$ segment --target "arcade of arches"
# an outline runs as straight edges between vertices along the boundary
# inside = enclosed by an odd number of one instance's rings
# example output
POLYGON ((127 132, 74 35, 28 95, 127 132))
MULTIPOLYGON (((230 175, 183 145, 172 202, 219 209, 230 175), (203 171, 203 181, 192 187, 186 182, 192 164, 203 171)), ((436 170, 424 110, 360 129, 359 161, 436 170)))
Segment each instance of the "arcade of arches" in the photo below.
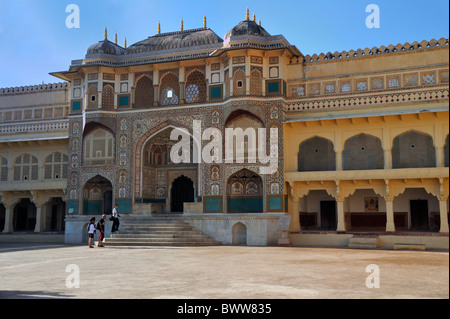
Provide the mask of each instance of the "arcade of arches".
POLYGON ((293 218, 292 231, 309 230, 331 230, 340 232, 357 231, 391 231, 448 232, 448 127, 440 116, 420 115, 420 126, 417 116, 364 118, 358 119, 339 119, 326 121, 294 122, 285 127, 285 134, 289 136, 286 148, 286 185, 288 190, 290 213, 293 218), (371 124, 367 130, 367 123, 371 124))

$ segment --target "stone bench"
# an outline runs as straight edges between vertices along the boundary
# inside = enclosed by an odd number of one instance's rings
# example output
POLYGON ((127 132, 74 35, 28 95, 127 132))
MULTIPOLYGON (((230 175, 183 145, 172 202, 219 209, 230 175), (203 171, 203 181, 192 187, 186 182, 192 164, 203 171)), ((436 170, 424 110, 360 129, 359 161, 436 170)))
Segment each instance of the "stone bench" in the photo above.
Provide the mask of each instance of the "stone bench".
POLYGON ((395 243, 394 246, 394 250, 418 250, 425 251, 426 249, 426 245, 424 244, 405 243, 404 243, 395 243))

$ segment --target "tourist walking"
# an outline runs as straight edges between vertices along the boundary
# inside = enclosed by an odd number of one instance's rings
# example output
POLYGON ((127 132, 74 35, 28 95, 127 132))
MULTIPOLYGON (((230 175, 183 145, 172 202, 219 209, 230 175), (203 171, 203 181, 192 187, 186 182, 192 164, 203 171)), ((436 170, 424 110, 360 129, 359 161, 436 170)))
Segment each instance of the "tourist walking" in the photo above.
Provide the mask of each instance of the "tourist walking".
POLYGON ((95 217, 92 217, 88 226, 89 244, 89 248, 94 248, 92 244, 93 244, 94 235, 96 231, 95 222, 95 217))
POLYGON ((105 237, 105 231, 106 215, 104 214, 103 213, 102 217, 98 223, 98 228, 97 228, 99 231, 98 243, 98 247, 106 247, 103 245, 103 241, 105 237))
POLYGON ((112 228, 112 233, 119 231, 120 222, 119 219, 120 215, 118 213, 118 205, 115 205, 115 206, 112 212, 113 223, 112 228))

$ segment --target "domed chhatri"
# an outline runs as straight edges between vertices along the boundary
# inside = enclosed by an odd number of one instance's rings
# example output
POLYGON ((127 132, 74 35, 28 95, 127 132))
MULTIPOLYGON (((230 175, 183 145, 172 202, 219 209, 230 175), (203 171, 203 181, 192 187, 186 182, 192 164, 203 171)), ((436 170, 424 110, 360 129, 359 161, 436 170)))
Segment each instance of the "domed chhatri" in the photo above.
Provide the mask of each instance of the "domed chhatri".
POLYGON ((117 33, 115 36, 115 40, 116 44, 108 40, 108 33, 106 27, 105 29, 105 37, 103 41, 99 41, 99 42, 89 47, 87 51, 87 56, 100 54, 115 55, 115 56, 123 54, 125 51, 125 49, 121 47, 117 44, 117 33))
POLYGON ((205 45, 219 45, 224 41, 209 28, 200 28, 202 29, 185 30, 168 33, 159 33, 156 35, 134 44, 127 49, 126 54, 131 54, 143 52, 177 49, 185 49, 191 47, 197 47, 205 45))
POLYGON ((269 37, 271 36, 263 27, 259 25, 254 21, 248 20, 246 20, 241 22, 236 26, 225 34, 225 40, 229 39, 230 37, 248 35, 258 36, 265 37, 269 37))

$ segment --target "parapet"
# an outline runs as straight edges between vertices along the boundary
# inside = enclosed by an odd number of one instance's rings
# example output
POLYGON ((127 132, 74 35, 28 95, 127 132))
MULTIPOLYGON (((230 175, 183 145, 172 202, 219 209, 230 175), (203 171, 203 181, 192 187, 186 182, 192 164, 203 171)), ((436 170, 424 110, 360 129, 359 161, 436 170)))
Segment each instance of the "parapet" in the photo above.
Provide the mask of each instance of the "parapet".
POLYGON ((329 52, 326 54, 322 53, 318 55, 317 54, 305 56, 305 63, 312 63, 323 62, 336 61, 360 57, 369 56, 374 56, 399 52, 405 52, 412 51, 429 49, 441 47, 448 47, 448 39, 442 38, 438 40, 433 39, 429 41, 424 40, 420 43, 416 41, 411 44, 409 43, 393 45, 377 47, 362 49, 338 52, 333 53, 329 52))
POLYGON ((0 88, 0 95, 10 95, 21 94, 38 92, 49 91, 65 89, 69 87, 69 84, 66 82, 59 82, 61 83, 56 83, 44 84, 28 86, 24 86, 8 88, 0 88))

